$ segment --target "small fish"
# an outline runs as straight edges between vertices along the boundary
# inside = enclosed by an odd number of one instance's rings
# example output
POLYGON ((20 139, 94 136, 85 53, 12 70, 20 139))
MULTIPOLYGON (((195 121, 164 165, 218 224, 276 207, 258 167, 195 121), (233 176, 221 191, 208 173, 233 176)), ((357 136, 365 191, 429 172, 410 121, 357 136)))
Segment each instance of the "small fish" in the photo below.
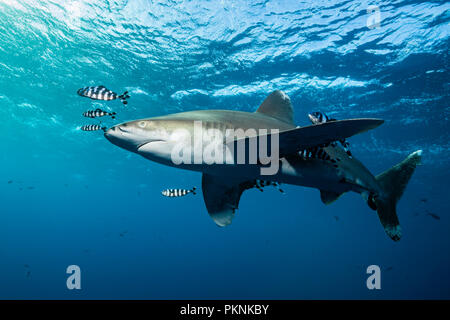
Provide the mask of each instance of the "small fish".
POLYGON ((426 198, 422 198, 420 201, 424 203, 428 202, 428 199, 426 198))
POLYGON ((282 189, 281 188, 279 183, 275 183, 274 185, 279 191, 280 192, 283 194, 285 194, 285 191, 282 189))
POLYGON ((106 127, 102 127, 99 125, 85 125, 81 127, 81 130, 84 131, 97 131, 101 130, 105 132, 106 132, 106 127))
POLYGON ((429 212, 427 212, 427 215, 431 217, 436 220, 440 220, 441 219, 440 216, 437 215, 433 213, 429 212))
POLYGON ((272 186, 277 187, 277 188, 281 193, 285 193, 283 189, 280 188, 280 184, 277 182, 270 181, 264 180, 255 180, 255 182, 254 187, 258 189, 259 191, 263 192, 263 189, 261 188, 268 186, 272 186))
POLYGON ((391 266, 390 266, 386 268, 385 271, 390 271, 394 268, 391 266))
POLYGON ((263 180, 255 180, 255 182, 254 187, 258 189, 258 190, 262 192, 264 191, 263 188, 265 185, 265 181, 263 180))
POLYGON ((78 95, 85 97, 87 97, 94 100, 100 100, 109 101, 117 99, 120 99, 125 106, 128 102, 126 101, 131 97, 128 95, 128 91, 125 91, 122 95, 118 95, 114 92, 101 85, 102 86, 96 86, 86 87, 80 88, 77 92, 78 95))
POLYGON ((315 147, 311 148, 302 150, 298 153, 302 158, 307 159, 320 159, 330 161, 336 164, 336 160, 331 158, 327 153, 322 147, 315 147))
POLYGON ((125 231, 119 234, 120 237, 124 237, 126 233, 127 235, 128 231, 125 231))
POLYGON ((36 188, 32 186, 31 186, 26 188, 29 190, 33 190, 36 188))
POLYGON ((31 272, 30 267, 28 264, 24 264, 24 268, 27 269, 26 276, 28 278, 32 277, 31 276, 31 272))
POLYGON ((332 121, 336 121, 336 119, 330 118, 324 113, 322 112, 313 112, 309 114, 308 115, 308 116, 310 120, 313 124, 317 124, 324 123, 332 121))
MULTIPOLYGON (((319 124, 328 122, 337 121, 337 119, 332 118, 328 117, 325 113, 321 112, 313 112, 308 114, 308 116, 312 124, 319 124)), ((352 156, 352 152, 348 149, 349 145, 349 143, 344 139, 339 140, 339 141, 344 149, 344 150, 351 159, 352 156)))
POLYGON ((115 119, 116 112, 107 112, 98 108, 95 110, 91 110, 87 111, 82 114, 84 117, 93 118, 108 116, 111 116, 112 119, 115 119))
POLYGON ((184 189, 166 189, 162 191, 162 195, 168 197, 181 197, 186 195, 190 193, 196 194, 195 190, 196 190, 195 186, 194 188, 190 190, 184 189))
POLYGON ((337 221, 339 221, 339 217, 338 216, 334 216, 334 219, 337 221))
POLYGON ((13 180, 9 180, 8 183, 8 184, 12 184, 13 182, 13 180))

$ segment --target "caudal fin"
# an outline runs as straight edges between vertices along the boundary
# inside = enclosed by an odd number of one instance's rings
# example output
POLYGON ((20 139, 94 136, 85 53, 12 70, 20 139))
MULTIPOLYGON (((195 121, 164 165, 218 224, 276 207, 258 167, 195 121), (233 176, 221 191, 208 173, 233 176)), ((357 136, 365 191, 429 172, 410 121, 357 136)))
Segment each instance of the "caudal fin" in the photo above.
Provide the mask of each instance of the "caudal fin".
POLYGON ((400 240, 402 233, 396 211, 396 204, 401 197, 417 165, 419 165, 421 161, 422 150, 418 150, 409 155, 406 159, 388 170, 377 176, 376 179, 379 184, 382 191, 382 194, 375 196, 373 200, 380 220, 388 236, 395 241, 400 240))
POLYGON ((130 98, 129 94, 128 96, 128 91, 126 91, 121 95, 117 97, 122 101, 122 103, 125 105, 127 105, 128 101, 126 100, 130 98))

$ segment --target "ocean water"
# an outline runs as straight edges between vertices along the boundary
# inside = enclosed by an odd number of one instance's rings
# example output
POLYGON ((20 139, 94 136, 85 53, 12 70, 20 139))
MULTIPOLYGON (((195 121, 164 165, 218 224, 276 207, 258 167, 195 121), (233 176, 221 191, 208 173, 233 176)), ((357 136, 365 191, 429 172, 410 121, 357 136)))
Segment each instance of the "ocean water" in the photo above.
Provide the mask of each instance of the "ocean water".
POLYGON ((203 1, 84 1, 0 0, 0 299, 348 299, 450 299, 449 130, 450 96, 449 58, 450 4, 446 1, 243 1, 225 0, 203 1), (285 196, 274 189, 245 191, 232 226, 219 229, 207 214, 201 194, 174 199, 161 197, 161 189, 201 187, 201 174, 159 165, 110 144, 100 132, 82 132, 80 126, 99 122, 81 117, 82 112, 97 107, 119 113, 116 120, 103 118, 102 124, 108 126, 124 121, 184 111, 206 109, 255 110, 265 97, 277 88, 291 96, 297 125, 308 125, 307 112, 321 110, 337 118, 375 117, 387 120, 381 127, 350 139, 352 153, 377 175, 416 150, 423 149, 423 165, 418 167, 397 207, 404 234, 399 242, 390 241, 377 219, 358 194, 348 193, 328 207, 321 203, 318 190, 285 185, 285 196), (78 97, 77 88, 102 84, 119 93, 129 90, 131 97, 126 107, 118 101, 104 102, 78 97), (66 267, 77 264, 81 270, 81 290, 66 289, 66 267), (367 266, 375 264, 381 267, 381 290, 367 290, 367 266))

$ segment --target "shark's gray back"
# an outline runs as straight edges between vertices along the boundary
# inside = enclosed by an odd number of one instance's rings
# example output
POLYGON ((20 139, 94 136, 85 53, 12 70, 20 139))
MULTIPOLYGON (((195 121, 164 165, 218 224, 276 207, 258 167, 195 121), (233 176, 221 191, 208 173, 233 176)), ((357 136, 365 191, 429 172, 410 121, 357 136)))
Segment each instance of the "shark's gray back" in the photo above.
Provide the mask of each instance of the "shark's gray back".
POLYGON ((193 111, 178 113, 160 117, 152 118, 156 120, 171 120, 175 122, 180 122, 185 121, 191 123, 194 121, 202 121, 206 128, 209 124, 211 127, 215 124, 222 124, 228 128, 241 129, 247 130, 248 129, 257 129, 255 130, 264 129, 278 129, 281 131, 296 128, 293 124, 286 123, 277 119, 258 112, 251 113, 247 112, 228 110, 201 110, 199 111, 193 111))

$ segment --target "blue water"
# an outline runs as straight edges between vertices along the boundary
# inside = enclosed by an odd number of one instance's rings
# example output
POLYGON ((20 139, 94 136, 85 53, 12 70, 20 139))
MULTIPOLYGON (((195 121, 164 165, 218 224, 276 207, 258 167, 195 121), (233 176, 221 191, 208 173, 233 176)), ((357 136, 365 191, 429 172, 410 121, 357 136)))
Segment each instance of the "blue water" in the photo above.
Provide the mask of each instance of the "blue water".
POLYGON ((449 57, 450 5, 447 1, 231 1, 70 1, 0 0, 0 18, 0 299, 95 298, 154 299, 243 299, 450 298, 449 131, 450 97, 449 57), (162 166, 112 145, 98 132, 82 132, 79 126, 99 122, 81 117, 82 112, 98 107, 118 112, 118 120, 102 120, 108 126, 122 121, 198 109, 226 109, 252 111, 275 89, 285 90, 293 102, 296 124, 307 125, 307 112, 321 110, 337 118, 375 117, 387 120, 381 127, 350 139, 352 153, 377 175, 419 148, 424 150, 423 166, 418 167, 397 207, 404 235, 397 244, 386 236, 376 216, 357 194, 346 194, 329 207, 321 203, 318 190, 284 185, 286 196, 274 189, 245 191, 232 226, 219 229, 207 215, 201 195, 168 200, 160 195, 162 188, 200 186, 200 174, 162 166), (126 108, 119 101, 97 102, 75 95, 79 87, 102 84, 119 93, 128 90, 132 98, 126 108), (73 264, 81 266, 81 291, 66 289, 66 267, 73 264), (366 268, 373 263, 382 269, 381 290, 366 289, 366 268), (378 5, 380 16, 379 26, 367 25, 375 17, 367 12, 369 5, 378 5), (437 214, 439 221, 426 212, 437 214))

